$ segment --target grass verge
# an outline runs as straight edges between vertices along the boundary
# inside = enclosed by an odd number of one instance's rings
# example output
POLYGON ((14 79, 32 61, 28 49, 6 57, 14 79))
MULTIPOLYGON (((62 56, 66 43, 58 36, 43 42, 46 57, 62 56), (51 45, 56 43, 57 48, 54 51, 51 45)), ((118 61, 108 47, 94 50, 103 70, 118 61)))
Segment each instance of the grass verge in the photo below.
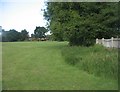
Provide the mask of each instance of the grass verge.
POLYGON ((118 50, 114 48, 115 49, 111 48, 106 48, 100 45, 94 45, 96 46, 86 47, 79 47, 81 46, 77 47, 76 46, 72 47, 66 47, 62 49, 62 55, 67 63, 71 64, 72 65, 76 66, 80 69, 86 71, 91 74, 98 75, 96 76, 101 76, 106 78, 110 78, 117 79, 118 75, 118 50))

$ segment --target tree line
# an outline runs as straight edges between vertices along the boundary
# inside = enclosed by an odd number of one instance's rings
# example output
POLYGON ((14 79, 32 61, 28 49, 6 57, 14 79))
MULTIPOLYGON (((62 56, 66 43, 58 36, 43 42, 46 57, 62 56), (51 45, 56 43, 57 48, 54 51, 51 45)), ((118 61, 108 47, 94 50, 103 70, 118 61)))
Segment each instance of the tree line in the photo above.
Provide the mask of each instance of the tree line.
POLYGON ((48 21, 48 26, 49 30, 51 30, 52 34, 52 38, 53 36, 54 40, 61 41, 68 40, 70 45, 75 45, 90 46, 95 44, 95 39, 98 38, 107 38, 116 37, 120 36, 120 31, 118 27, 118 19, 119 21, 118 14, 118 3, 116 2, 95 2, 91 3, 87 2, 48 2, 46 4, 47 8, 44 11, 44 16, 47 21, 48 21))
MULTIPOLYGON (((22 41, 26 41, 24 40, 28 41, 29 39, 29 35, 26 29, 22 30, 20 31, 22 32, 19 32, 14 29, 10 29, 9 31, 5 31, 3 28, 1 33, 2 33, 1 37, 2 35, 2 41, 5 42, 9 42, 22 41)), ((38 26, 38 28, 36 25, 36 27, 33 34, 31 34, 31 38, 35 40, 42 39, 40 38, 45 38, 48 37, 44 34, 49 31, 44 27, 42 27, 38 26)))
POLYGON ((4 31, 6 30, 2 29, 2 41, 5 42, 10 42, 21 41, 28 40, 29 36, 28 34, 29 32, 28 33, 26 29, 25 29, 20 32, 19 32, 14 29, 10 29, 9 31, 4 31))

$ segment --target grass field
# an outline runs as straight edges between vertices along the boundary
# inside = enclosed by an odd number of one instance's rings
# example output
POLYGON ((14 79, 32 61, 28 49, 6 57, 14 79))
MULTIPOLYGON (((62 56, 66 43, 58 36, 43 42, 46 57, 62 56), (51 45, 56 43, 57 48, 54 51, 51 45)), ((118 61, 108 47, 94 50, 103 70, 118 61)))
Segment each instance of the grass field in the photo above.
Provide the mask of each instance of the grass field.
POLYGON ((66 63, 63 54, 62 54, 64 49, 65 51, 67 47, 68 47, 67 42, 6 42, 8 43, 3 43, 3 59, 2 63, 3 71, 3 89, 6 90, 114 90, 118 89, 118 84, 116 79, 112 79, 100 77, 95 76, 77 68, 66 63))

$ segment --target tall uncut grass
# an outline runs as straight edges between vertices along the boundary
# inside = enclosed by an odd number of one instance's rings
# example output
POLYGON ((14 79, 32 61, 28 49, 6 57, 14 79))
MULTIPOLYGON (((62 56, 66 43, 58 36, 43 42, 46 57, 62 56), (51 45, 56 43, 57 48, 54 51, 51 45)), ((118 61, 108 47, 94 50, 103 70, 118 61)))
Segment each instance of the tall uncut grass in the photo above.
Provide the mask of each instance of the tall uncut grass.
POLYGON ((77 47, 76 46, 72 47, 66 47, 62 49, 62 55, 67 63, 75 66, 82 70, 87 71, 88 73, 107 78, 117 79, 118 75, 118 50, 114 48, 107 48, 100 45, 94 45, 96 46, 86 47, 79 47, 81 46, 77 47))

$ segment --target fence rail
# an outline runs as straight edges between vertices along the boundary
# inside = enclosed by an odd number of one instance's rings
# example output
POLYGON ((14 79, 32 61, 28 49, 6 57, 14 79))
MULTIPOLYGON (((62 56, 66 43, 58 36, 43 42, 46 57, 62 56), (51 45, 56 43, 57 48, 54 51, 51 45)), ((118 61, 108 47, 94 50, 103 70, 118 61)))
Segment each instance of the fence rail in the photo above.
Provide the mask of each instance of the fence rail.
POLYGON ((110 39, 103 39, 105 38, 99 39, 97 37, 96 42, 96 44, 101 44, 106 47, 108 47, 112 48, 110 47, 115 48, 120 48, 120 38, 113 38, 113 37, 110 39))

